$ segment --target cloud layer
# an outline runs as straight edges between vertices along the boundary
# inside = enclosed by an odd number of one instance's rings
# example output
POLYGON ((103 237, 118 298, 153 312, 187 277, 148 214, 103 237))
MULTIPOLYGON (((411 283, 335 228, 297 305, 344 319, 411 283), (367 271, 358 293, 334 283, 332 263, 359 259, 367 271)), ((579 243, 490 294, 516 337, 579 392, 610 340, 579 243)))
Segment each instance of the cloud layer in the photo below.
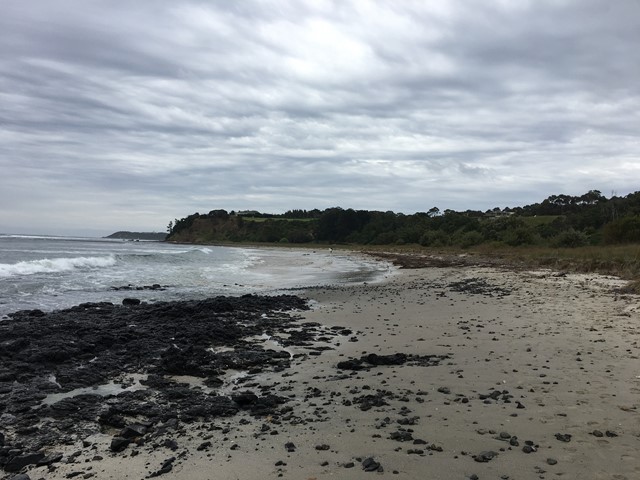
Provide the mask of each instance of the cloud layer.
POLYGON ((624 194, 639 189, 640 63, 633 58, 640 41, 640 3, 633 0, 397 2, 340 1, 286 2, 282 1, 102 0, 7 0, 0 21, 0 231, 76 231, 82 228, 109 231, 122 228, 163 229, 170 219, 217 208, 280 212, 294 208, 324 208, 333 206, 413 212, 431 208, 477 209, 533 203, 555 193, 581 194, 591 189, 624 194))

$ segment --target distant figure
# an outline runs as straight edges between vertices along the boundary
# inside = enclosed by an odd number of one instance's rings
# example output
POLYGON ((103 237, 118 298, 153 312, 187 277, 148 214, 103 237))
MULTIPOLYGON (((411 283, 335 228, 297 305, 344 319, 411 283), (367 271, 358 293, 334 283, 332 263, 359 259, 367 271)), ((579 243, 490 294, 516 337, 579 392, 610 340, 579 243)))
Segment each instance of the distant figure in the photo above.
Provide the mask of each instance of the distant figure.
POLYGON ((332 253, 333 251, 333 249, 331 248, 329 248, 329 252, 332 253))

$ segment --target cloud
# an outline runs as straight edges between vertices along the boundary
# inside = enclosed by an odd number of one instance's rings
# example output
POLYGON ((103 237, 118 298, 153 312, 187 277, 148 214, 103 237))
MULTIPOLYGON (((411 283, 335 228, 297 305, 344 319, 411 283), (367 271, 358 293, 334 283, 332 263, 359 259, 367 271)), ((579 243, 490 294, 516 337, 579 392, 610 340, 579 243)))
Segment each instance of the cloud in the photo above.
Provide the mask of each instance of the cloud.
POLYGON ((531 203, 557 193, 580 194, 592 189, 623 194, 637 190, 640 112, 639 65, 631 56, 640 39, 640 4, 634 1, 607 2, 603 0, 548 1, 378 2, 358 1, 288 2, 276 1, 208 2, 195 0, 85 1, 4 1, 0 48, 0 215, 0 228, 7 230, 69 229, 163 229, 169 219, 218 208, 270 211, 336 206, 409 212, 431 208, 476 209, 531 203))

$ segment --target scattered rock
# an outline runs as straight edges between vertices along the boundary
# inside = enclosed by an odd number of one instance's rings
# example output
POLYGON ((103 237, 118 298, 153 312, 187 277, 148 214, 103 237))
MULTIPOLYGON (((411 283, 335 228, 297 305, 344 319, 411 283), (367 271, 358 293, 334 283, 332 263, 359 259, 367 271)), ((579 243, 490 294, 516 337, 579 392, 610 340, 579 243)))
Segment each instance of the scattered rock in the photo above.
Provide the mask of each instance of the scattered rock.
POLYGON ((29 465, 34 465, 36 464, 45 458, 45 454, 40 452, 36 453, 29 453, 16 455, 9 460, 3 468, 8 472, 18 472, 23 468, 29 465))
POLYGON ((362 461, 362 469, 366 472, 383 472, 383 469, 380 463, 375 461, 373 457, 369 457, 362 461))
POLYGON ((555 436, 556 439, 563 442, 570 442, 573 435, 569 434, 556 433, 555 436))
POLYGON ((480 462, 483 463, 491 461, 491 460, 497 456, 498 456, 498 453, 494 451, 483 451, 473 457, 476 462, 480 462))

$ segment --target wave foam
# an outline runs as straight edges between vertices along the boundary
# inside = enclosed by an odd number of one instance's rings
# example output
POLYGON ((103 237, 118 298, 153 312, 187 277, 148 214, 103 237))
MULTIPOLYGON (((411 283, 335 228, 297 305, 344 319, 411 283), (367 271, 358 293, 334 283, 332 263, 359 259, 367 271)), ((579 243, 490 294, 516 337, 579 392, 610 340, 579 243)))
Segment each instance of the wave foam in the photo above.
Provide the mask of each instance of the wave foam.
POLYGON ((52 273, 68 271, 85 268, 103 268, 115 265, 117 259, 112 255, 107 256, 93 257, 58 258, 54 259, 45 259, 19 262, 15 264, 0 264, 0 277, 8 277, 22 275, 28 275, 40 273, 52 273))

